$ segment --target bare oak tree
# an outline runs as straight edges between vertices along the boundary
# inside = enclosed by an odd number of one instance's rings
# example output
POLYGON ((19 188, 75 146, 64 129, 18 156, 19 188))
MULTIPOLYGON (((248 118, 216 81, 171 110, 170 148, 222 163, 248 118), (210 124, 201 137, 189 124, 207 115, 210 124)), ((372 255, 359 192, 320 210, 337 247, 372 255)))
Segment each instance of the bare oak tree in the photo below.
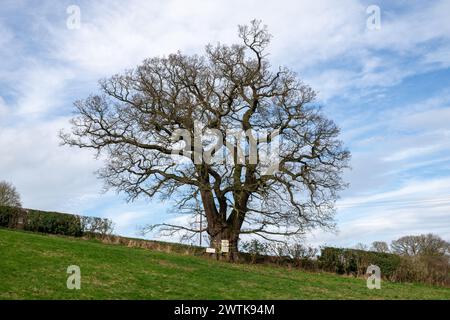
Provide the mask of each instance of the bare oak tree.
MULTIPOLYGON (((261 22, 255 20, 248 26, 238 26, 242 44, 207 46, 205 56, 176 54, 148 59, 134 69, 100 82, 101 93, 75 103, 77 115, 72 121, 72 133, 60 133, 64 144, 97 150, 98 155, 105 155, 106 165, 99 173, 107 185, 129 195, 130 200, 143 195, 152 198, 156 195, 177 200, 179 210, 194 208, 195 201, 199 200, 206 223, 204 227, 164 224, 157 226, 167 230, 183 230, 194 233, 206 231, 212 243, 218 245, 221 240, 230 240, 230 259, 237 257, 239 236, 243 234, 255 234, 267 239, 300 234, 313 227, 332 228, 336 193, 346 185, 341 178, 343 168, 347 167, 350 155, 338 138, 339 128, 330 120, 325 118, 315 102, 316 93, 298 79, 295 73, 284 67, 272 68, 265 53, 271 37, 261 22), (260 162, 252 163, 246 153, 244 162, 237 160, 239 142, 228 135, 231 129, 239 129, 246 132, 277 131, 280 139, 277 171, 272 174, 264 174, 265 167, 260 162), (211 148, 207 141, 195 145, 197 123, 201 123, 203 130, 214 130, 221 134, 220 148, 211 148), (196 153, 233 157, 232 163, 195 161, 196 153), (190 140, 184 142, 185 153, 175 156, 180 150, 179 142, 173 140, 173 136, 179 129, 191 134, 190 140)), ((268 138, 266 142, 256 142, 258 152, 272 141, 268 138)), ((250 134, 245 140, 248 146, 254 137, 250 134)))
POLYGON ((400 255, 413 256, 443 256, 450 253, 450 243, 444 240, 437 235, 429 234, 423 234, 421 235, 416 235, 404 236, 396 240, 392 241, 391 246, 393 252, 400 255))
POLYGON ((20 195, 12 184, 5 182, 0 181, 0 206, 21 207, 21 204, 20 195))
POLYGON ((383 253, 389 253, 389 246, 386 242, 382 241, 374 241, 371 246, 371 250, 376 252, 383 253))

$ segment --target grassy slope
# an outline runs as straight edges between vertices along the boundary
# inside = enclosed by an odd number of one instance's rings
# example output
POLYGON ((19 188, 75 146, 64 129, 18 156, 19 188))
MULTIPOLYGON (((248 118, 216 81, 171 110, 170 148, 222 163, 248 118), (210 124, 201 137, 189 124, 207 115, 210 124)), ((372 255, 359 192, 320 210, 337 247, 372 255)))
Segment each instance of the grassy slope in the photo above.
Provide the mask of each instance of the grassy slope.
POLYGON ((366 288, 365 280, 326 274, 310 273, 278 267, 266 266, 235 265, 194 257, 98 243, 98 242, 43 235, 0 229, 0 299, 244 299, 432 299, 450 299, 450 289, 416 284, 397 284, 382 282, 382 290, 370 290, 366 288), (66 285, 66 267, 73 264, 80 266, 82 275, 81 290, 67 290, 66 285))

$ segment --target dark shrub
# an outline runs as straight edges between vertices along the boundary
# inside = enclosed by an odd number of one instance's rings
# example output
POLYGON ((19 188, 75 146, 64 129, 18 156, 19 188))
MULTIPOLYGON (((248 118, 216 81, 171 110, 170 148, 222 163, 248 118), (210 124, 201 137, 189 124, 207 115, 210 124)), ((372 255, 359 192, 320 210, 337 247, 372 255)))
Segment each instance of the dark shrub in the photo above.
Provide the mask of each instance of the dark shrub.
POLYGON ((14 207, 0 206, 0 226, 3 227, 15 227, 18 218, 21 214, 22 209, 14 207))
POLYGON ((418 256, 414 257, 408 256, 401 256, 401 262, 399 267, 396 271, 394 277, 394 281, 407 282, 412 282, 414 281, 428 283, 436 285, 450 286, 450 268, 449 257, 443 256, 418 256))
POLYGON ((335 272, 339 274, 352 274, 356 276, 360 276, 365 274, 368 266, 372 264, 380 267, 382 276, 389 279, 393 277, 400 264, 400 257, 394 254, 367 251, 352 249, 347 249, 327 247, 322 248, 321 256, 319 258, 319 263, 321 268, 327 271, 335 272))
POLYGON ((24 229, 29 231, 72 236, 81 236, 84 234, 98 234, 102 236, 111 235, 113 228, 113 224, 111 220, 104 218, 80 216, 56 212, 50 212, 12 207, 0 206, 0 227, 4 227, 20 229, 24 229))
POLYGON ((30 231, 46 233, 67 235, 72 236, 81 236, 83 232, 79 216, 67 214, 54 212, 47 212, 35 210, 27 210, 27 217, 24 229, 30 231))

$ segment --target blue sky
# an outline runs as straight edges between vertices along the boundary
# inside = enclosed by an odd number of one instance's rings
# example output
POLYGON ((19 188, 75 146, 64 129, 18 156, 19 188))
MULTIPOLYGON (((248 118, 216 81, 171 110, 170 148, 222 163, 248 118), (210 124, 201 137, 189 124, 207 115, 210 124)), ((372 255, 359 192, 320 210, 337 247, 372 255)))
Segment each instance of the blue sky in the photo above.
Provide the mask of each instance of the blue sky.
POLYGON ((432 232, 450 240, 450 23, 448 19, 450 1, 318 1, 274 1, 268 4, 257 1, 217 1, 213 2, 189 1, 117 1, 3 1, 0 10, 0 157, 0 179, 15 183, 26 207, 109 217, 115 221, 117 233, 133 236, 145 224, 180 218, 167 212, 171 204, 142 199, 134 203, 126 203, 123 196, 112 192, 102 193, 102 182, 93 174, 101 165, 89 151, 60 147, 57 135, 60 129, 67 128, 74 101, 96 92, 98 80, 137 65, 146 57, 168 54, 179 50, 189 53, 201 53, 205 44, 218 42, 231 43, 238 41, 236 34, 237 25, 247 23, 254 18, 263 19, 274 36, 270 49, 273 66, 284 65, 296 71, 303 80, 319 92, 319 98, 326 114, 342 127, 342 138, 352 153, 352 169, 344 174, 350 187, 341 194, 337 214, 338 232, 330 234, 317 229, 305 240, 314 245, 352 246, 359 242, 369 243, 375 240, 391 240, 403 235, 432 232), (67 29, 67 8, 70 4, 80 6, 81 24, 79 29, 67 29), (381 24, 378 30, 368 30, 366 22, 370 15, 366 11, 369 5, 377 5, 381 11, 381 24))

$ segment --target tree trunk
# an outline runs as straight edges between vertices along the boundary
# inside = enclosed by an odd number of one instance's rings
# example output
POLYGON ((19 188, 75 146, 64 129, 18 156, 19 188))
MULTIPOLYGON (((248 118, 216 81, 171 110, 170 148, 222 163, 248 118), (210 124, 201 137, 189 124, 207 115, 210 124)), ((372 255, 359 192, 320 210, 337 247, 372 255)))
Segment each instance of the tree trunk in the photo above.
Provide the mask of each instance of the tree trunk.
POLYGON ((229 226, 223 230, 210 237, 211 246, 216 249, 216 255, 217 259, 221 260, 234 261, 234 262, 239 260, 239 252, 238 248, 239 236, 239 232, 233 232, 229 226), (222 251, 222 240, 229 240, 229 249, 228 253, 222 251))
POLYGON ((222 214, 218 211, 214 201, 213 195, 210 190, 202 190, 201 195, 207 221, 207 231, 210 237, 210 246, 216 248, 216 256, 218 259, 230 261, 238 261, 239 255, 238 245, 241 225, 243 220, 243 214, 241 217, 235 213, 231 214, 231 219, 226 220, 226 214, 222 214), (228 240, 229 244, 229 248, 228 252, 222 252, 222 240, 228 240))

